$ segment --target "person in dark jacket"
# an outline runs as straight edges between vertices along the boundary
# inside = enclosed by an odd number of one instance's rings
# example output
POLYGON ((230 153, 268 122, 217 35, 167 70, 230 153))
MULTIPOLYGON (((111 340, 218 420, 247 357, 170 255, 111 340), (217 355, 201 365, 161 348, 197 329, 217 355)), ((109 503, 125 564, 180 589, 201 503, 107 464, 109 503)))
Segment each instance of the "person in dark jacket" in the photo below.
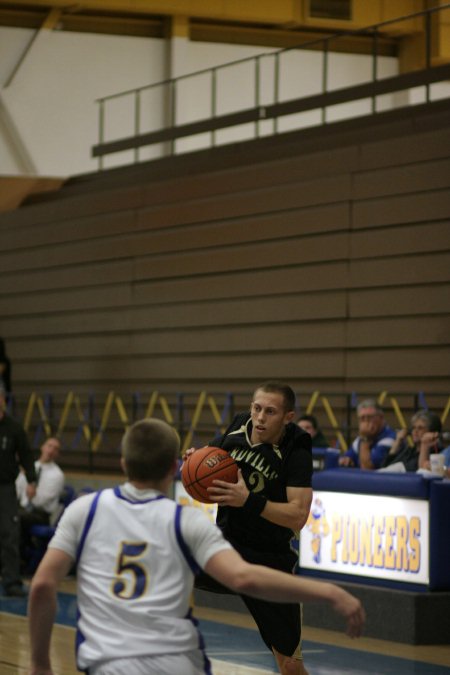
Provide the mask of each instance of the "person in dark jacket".
POLYGON ((426 462, 429 461, 430 452, 440 452, 443 448, 440 437, 442 427, 439 415, 427 410, 419 410, 411 418, 410 436, 408 439, 408 429, 402 429, 397 432, 395 440, 385 460, 381 471, 388 472, 415 472, 419 469, 426 468, 426 462))
POLYGON ((330 445, 322 431, 319 427, 316 417, 310 414, 303 414, 297 421, 298 426, 308 433, 309 433, 312 439, 312 446, 320 448, 328 448, 330 445))
POLYGON ((12 390, 11 387, 11 363, 9 358, 6 353, 6 349, 4 340, 0 337, 0 384, 3 384, 6 393, 10 394, 12 390))
POLYGON ((24 597, 26 592, 21 579, 20 569, 18 505, 15 482, 21 466, 24 470, 28 483, 28 495, 30 499, 34 497, 36 492, 36 475, 33 455, 29 445, 26 433, 21 424, 5 412, 6 402, 5 398, 6 394, 4 386, 0 383, 0 540, 2 581, 4 592, 7 596, 24 597))

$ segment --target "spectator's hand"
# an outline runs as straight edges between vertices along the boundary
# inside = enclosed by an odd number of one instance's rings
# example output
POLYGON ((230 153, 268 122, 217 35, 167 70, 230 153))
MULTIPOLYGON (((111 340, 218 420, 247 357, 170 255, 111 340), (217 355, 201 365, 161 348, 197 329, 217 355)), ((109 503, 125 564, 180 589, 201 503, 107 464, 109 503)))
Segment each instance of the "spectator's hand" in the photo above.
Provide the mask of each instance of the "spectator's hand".
POLYGON ((238 470, 238 481, 235 483, 231 483, 217 479, 213 481, 213 487, 208 488, 207 490, 212 499, 220 505, 238 507, 242 507, 248 498, 249 492, 242 475, 241 470, 238 470))
POLYGON ((31 484, 27 484, 26 490, 26 494, 29 501, 30 501, 35 497, 36 493, 36 484, 34 483, 29 483, 31 484))
POLYGON ((366 439, 374 438, 377 433, 378 427, 376 419, 364 419, 359 422, 359 436, 366 439))
POLYGON ((401 429, 396 431, 396 441, 400 441, 404 440, 407 436, 407 429, 401 429))
POLYGON ((422 446, 426 449, 430 450, 431 448, 437 444, 439 438, 439 434, 440 433, 436 432, 426 431, 421 438, 420 442, 422 446))
POLYGON ((340 466, 349 467, 353 467, 354 463, 351 457, 347 456, 343 456, 338 459, 338 465, 340 466))

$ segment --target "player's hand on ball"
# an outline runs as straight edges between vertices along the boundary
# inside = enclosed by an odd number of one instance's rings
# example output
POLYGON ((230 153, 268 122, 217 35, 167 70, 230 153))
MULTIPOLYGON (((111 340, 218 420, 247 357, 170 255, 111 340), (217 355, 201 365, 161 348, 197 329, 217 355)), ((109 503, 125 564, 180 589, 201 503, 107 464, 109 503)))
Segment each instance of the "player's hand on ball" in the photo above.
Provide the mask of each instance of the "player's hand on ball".
POLYGON ((184 461, 196 451, 196 448, 192 447, 188 449, 187 449, 183 455, 182 458, 183 462, 184 461))
POLYGON ((213 486, 208 488, 208 493, 214 501, 215 501, 220 505, 238 507, 242 507, 248 498, 249 492, 242 475, 241 470, 238 470, 238 479, 236 483, 231 483, 216 479, 213 482, 213 486))

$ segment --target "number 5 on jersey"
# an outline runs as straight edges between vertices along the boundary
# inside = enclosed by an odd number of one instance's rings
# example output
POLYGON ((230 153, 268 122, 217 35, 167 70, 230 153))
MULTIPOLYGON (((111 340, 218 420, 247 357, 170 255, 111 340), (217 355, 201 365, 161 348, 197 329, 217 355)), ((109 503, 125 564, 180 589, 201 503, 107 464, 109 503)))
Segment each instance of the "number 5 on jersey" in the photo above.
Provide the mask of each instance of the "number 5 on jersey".
POLYGON ((147 543, 143 542, 121 542, 120 547, 115 574, 117 575, 112 583, 112 591, 115 596, 121 599, 126 600, 136 599, 140 597, 144 594, 147 587, 148 575, 146 569, 139 561, 147 549, 147 543))

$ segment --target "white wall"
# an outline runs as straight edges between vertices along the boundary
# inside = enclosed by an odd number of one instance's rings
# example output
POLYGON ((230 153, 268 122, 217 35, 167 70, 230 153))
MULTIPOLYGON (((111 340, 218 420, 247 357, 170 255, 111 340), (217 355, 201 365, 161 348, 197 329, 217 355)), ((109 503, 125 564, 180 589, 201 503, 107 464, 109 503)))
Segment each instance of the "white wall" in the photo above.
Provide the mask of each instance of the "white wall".
MULTIPOLYGON (((98 161, 91 158, 91 149, 98 141, 98 111, 97 98, 132 89, 234 61, 260 55, 259 101, 262 105, 274 103, 275 50, 261 47, 193 42, 175 37, 169 45, 161 39, 85 34, 43 30, 39 33, 10 84, 6 85, 20 58, 36 33, 30 30, 0 27, 0 175, 32 174, 61 177, 94 171, 98 168, 98 161)), ((280 57, 279 101, 320 93, 322 84, 322 52, 284 51, 280 57)), ((217 115, 253 107, 256 101, 254 60, 217 71, 217 115)), ((206 74, 181 81, 177 86, 176 123, 181 124, 208 117, 211 112, 211 77, 206 74)), ((370 80, 372 65, 370 56, 330 53, 328 67, 328 88, 338 88, 370 80)), ((212 143, 221 144, 273 133, 275 123, 270 120, 226 130, 176 141, 175 152, 184 152, 208 146, 212 143)), ((104 141, 134 135, 134 95, 107 102, 104 141)), ((139 132, 152 131, 163 127, 170 117, 170 102, 163 88, 142 91, 139 132)), ((284 131, 321 123, 321 110, 283 117, 278 120, 278 131, 284 131)), ((371 112, 371 100, 329 108, 326 114, 327 122, 371 112)), ((397 74, 398 64, 395 58, 379 57, 378 62, 378 77, 397 74)), ((104 158, 104 167, 134 162, 135 157, 131 150, 104 158)), ((160 145, 139 149, 139 160, 160 156, 167 151, 167 146, 160 145)), ((399 105, 398 96, 383 96, 377 102, 378 111, 399 105)), ((417 103, 416 95, 412 92, 400 97, 417 103)))
MULTIPOLYGON (((34 43, 10 85, 4 89, 4 85, 33 32, 29 30, 0 28, 0 76, 2 100, 22 140, 33 160, 38 175, 66 176, 95 170, 98 164, 90 156, 92 145, 96 143, 98 130, 96 98, 163 78, 164 52, 165 46, 163 40, 43 31, 34 43)), ((5 148, 5 139, 0 144, 0 174, 22 174, 18 163, 5 148)), ((125 134, 129 126, 127 116, 123 115, 122 123, 125 134)))

